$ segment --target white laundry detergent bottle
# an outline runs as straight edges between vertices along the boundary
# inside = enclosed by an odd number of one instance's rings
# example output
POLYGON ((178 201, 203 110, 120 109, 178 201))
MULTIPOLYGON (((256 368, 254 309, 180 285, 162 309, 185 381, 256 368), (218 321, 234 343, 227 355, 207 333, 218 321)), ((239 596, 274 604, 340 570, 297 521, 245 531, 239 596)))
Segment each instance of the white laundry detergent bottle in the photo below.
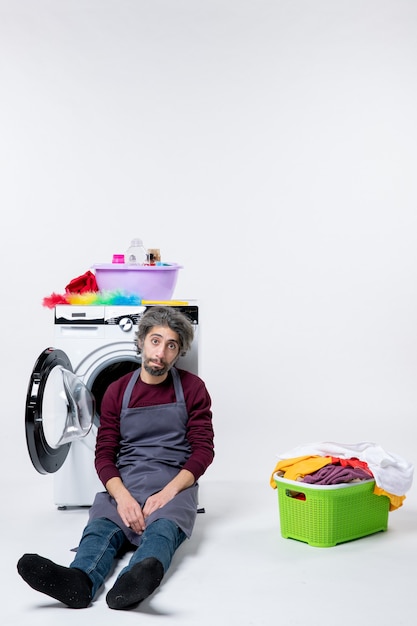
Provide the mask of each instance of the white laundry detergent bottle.
POLYGON ((143 265, 147 263, 148 256, 147 251, 143 244, 142 239, 136 238, 132 240, 130 246, 125 253, 125 263, 132 265, 143 265))

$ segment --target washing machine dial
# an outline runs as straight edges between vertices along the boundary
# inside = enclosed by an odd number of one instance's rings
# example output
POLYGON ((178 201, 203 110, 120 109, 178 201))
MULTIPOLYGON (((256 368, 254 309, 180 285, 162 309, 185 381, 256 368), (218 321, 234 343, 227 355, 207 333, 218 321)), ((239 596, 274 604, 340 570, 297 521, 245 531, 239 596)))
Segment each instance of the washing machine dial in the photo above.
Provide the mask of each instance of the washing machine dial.
POLYGON ((133 327, 133 322, 131 318, 129 317, 122 317, 119 321, 119 328, 124 332, 130 332, 133 327))

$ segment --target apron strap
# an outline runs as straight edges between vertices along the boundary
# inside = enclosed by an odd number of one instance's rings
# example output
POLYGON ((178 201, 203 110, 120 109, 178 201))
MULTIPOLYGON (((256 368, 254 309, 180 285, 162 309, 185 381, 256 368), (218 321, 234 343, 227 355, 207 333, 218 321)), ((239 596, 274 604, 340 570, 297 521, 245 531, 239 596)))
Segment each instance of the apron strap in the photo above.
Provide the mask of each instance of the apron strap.
POLYGON ((179 373, 175 366, 170 369, 172 374, 175 393, 176 395, 176 402, 179 403, 185 404, 185 400, 182 386, 179 373))
POLYGON ((124 393, 122 405, 122 410, 126 410, 128 407, 132 391, 134 386, 137 381, 140 374, 141 368, 140 366, 138 369, 134 371, 132 375, 124 393))

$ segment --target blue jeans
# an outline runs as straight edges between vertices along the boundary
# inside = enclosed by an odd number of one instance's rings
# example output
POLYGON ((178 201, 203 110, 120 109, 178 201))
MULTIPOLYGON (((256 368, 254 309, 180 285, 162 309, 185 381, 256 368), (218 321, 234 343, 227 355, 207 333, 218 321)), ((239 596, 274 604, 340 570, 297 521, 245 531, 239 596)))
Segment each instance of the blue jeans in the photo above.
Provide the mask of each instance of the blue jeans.
POLYGON ((164 570, 164 574, 168 570, 175 552, 185 539, 187 535, 173 522, 166 519, 159 519, 150 524, 142 534, 139 547, 133 546, 128 540, 121 529, 113 522, 105 518, 98 518, 87 524, 84 530, 75 558, 69 567, 83 570, 93 582, 92 593, 93 598, 110 573, 114 564, 114 560, 120 557, 132 548, 136 548, 127 566, 120 572, 119 577, 130 570, 132 566, 149 557, 154 557, 160 561, 164 570))

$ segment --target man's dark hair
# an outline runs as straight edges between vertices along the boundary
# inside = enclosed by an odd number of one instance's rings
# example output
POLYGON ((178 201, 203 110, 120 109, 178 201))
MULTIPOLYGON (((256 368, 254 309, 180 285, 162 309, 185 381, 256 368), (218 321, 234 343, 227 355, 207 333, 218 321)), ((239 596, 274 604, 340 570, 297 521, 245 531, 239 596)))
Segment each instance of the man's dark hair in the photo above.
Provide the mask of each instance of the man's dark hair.
MULTIPOLYGON (((173 331, 178 334, 179 341, 180 355, 184 356, 190 348, 194 337, 194 328, 192 323, 186 315, 173 307, 151 306, 146 311, 140 320, 138 325, 138 329, 136 333, 136 342, 143 344, 145 338, 152 328, 156 326, 164 326, 168 327, 173 331)), ((138 345, 139 354, 141 350, 138 345)))

